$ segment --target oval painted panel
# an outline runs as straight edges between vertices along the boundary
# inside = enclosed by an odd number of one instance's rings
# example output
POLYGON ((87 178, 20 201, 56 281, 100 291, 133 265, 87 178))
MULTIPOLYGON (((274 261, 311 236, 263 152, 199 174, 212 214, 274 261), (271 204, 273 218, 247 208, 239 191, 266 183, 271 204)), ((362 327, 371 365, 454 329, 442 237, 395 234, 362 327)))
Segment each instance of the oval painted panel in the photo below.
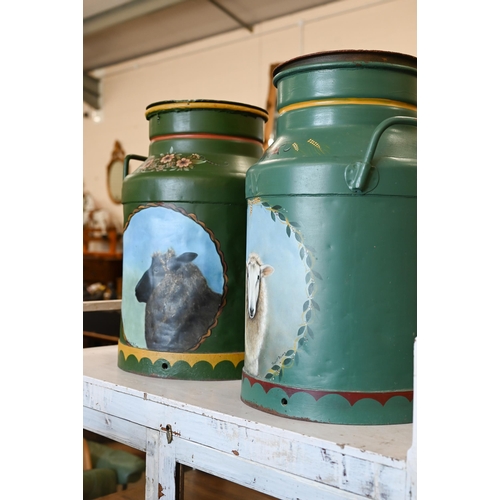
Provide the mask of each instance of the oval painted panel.
POLYGON ((124 254, 123 259, 122 312, 124 336, 132 346, 158 351, 183 352, 195 350, 210 334, 210 330, 220 312, 225 286, 223 264, 212 234, 192 215, 171 204, 160 206, 147 206, 136 212, 130 218, 123 235, 124 254))
POLYGON ((280 378, 283 369, 292 366, 296 352, 304 338, 307 323, 305 315, 304 304, 309 301, 305 277, 309 270, 301 252, 303 245, 295 235, 300 235, 299 230, 290 223, 279 207, 274 207, 254 201, 249 204, 247 228, 247 264, 245 328, 245 371, 251 375, 267 379, 280 378))

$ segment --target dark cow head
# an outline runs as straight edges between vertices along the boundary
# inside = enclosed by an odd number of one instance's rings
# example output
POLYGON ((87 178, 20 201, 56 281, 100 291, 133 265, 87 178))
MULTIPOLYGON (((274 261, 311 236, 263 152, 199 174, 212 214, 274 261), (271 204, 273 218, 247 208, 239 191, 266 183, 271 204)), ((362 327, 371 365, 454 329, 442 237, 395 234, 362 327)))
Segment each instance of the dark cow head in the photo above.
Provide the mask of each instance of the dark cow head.
POLYGON ((174 249, 170 249, 164 254, 158 252, 152 255, 152 261, 150 266, 138 282, 135 289, 136 298, 140 302, 146 303, 156 287, 165 277, 168 272, 172 272, 178 269, 184 264, 193 261, 199 254, 191 252, 186 252, 176 257, 174 249))

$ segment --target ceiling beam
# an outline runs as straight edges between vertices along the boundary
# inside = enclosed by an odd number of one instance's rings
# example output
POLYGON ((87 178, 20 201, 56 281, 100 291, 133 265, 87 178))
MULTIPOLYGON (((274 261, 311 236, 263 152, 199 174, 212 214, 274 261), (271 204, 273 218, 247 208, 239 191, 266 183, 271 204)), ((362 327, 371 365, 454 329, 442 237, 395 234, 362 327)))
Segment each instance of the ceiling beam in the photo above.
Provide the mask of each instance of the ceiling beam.
POLYGON ((95 109, 100 109, 100 81, 97 79, 85 73, 83 75, 83 101, 85 102, 95 109))
POLYGON ((207 0, 216 7, 234 20, 241 26, 247 29, 248 31, 253 32, 253 26, 247 24, 226 8, 218 3, 216 0, 207 0))
POLYGON ((95 15, 83 20, 83 36, 90 35, 135 18, 140 17, 185 1, 186 0, 133 0, 133 1, 95 15))

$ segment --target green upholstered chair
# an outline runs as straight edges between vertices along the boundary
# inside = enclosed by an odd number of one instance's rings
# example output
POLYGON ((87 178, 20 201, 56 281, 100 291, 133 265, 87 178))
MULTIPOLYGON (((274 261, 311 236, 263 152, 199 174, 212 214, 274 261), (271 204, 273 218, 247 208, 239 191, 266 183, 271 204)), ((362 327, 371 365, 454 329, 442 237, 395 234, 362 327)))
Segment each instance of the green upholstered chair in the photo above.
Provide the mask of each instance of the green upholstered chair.
POLYGON ((138 481, 145 470, 145 460, 133 454, 126 451, 112 448, 104 444, 86 440, 84 438, 84 460, 83 483, 83 500, 91 500, 117 491, 117 485, 121 485, 122 489, 126 489, 128 484, 138 481))

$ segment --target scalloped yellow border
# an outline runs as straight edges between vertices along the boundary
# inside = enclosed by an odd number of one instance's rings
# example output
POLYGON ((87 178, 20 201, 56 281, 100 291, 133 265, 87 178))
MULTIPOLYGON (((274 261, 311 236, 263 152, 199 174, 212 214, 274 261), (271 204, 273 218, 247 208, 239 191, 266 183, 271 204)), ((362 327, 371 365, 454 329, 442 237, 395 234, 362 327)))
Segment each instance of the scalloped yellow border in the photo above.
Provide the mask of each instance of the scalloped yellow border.
POLYGON ((202 361, 209 362, 214 367, 221 362, 226 361, 232 362, 235 367, 244 359, 244 352, 228 353, 178 353, 155 351, 129 346, 119 342, 118 346, 119 352, 123 353, 126 360, 129 356, 134 355, 138 361, 145 358, 149 359, 153 364, 159 360, 164 360, 168 362, 172 365, 179 361, 185 361, 192 367, 198 362, 202 361))

